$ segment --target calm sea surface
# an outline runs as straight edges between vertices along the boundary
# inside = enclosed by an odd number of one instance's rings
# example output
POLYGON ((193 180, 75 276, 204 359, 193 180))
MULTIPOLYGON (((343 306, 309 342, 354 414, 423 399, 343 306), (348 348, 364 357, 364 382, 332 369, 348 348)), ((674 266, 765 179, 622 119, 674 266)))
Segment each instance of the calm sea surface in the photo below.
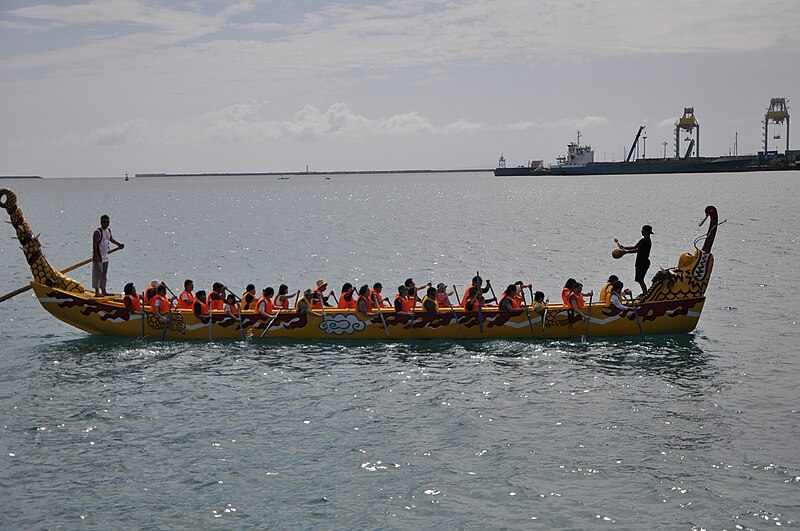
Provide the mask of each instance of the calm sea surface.
MULTIPOLYGON (((6 180, 53 264, 62 268, 91 256, 90 236, 102 213, 110 214, 113 233, 127 247, 112 256, 108 287, 117 293, 128 280, 142 287, 153 278, 165 280, 176 292, 189 277, 200 290, 218 280, 241 292, 247 283, 305 289, 322 277, 337 289, 346 281, 360 284, 381 281, 390 294, 406 278, 465 286, 478 270, 499 289, 517 280, 531 281, 555 301, 567 276, 597 290, 612 272, 633 288, 633 259, 612 260, 613 236, 633 245, 643 223, 654 225, 651 277, 661 266, 670 268, 706 229, 697 227, 707 203, 716 205, 723 220, 714 247, 716 262, 698 330, 686 336, 581 342, 526 342, 520 341, 377 343, 163 342, 91 337, 51 318, 28 292, 0 305, 0 529, 400 528, 511 529, 769 529, 800 526, 800 362, 797 299, 800 288, 800 176, 799 172, 741 175, 497 178, 487 174, 273 177, 6 180)), ((0 227, 0 294, 26 284, 31 276, 9 224, 0 227)), ((89 286, 90 267, 71 274, 89 286)))

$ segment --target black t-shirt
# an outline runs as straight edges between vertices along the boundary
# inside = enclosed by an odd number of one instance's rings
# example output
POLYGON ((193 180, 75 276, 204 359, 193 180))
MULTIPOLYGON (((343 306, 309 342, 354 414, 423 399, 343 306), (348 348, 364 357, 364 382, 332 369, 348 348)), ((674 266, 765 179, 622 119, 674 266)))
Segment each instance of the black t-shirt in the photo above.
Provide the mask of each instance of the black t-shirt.
POLYGON ((638 251, 636 257, 636 265, 643 265, 649 263, 649 256, 651 249, 652 243, 649 237, 643 237, 637 244, 638 251))

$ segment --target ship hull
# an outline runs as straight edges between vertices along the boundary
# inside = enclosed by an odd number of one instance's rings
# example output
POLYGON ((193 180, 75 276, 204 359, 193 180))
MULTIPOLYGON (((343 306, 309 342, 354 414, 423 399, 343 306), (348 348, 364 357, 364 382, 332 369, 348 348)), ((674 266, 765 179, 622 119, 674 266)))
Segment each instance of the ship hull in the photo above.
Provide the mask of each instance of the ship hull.
POLYGON ((627 174, 656 174, 699 173, 736 172, 744 171, 757 163, 757 158, 748 156, 744 157, 739 156, 735 157, 723 157, 713 158, 709 157, 682 159, 642 159, 632 162, 599 162, 591 163, 585 166, 554 166, 550 168, 550 174, 555 175, 604 175, 627 174))

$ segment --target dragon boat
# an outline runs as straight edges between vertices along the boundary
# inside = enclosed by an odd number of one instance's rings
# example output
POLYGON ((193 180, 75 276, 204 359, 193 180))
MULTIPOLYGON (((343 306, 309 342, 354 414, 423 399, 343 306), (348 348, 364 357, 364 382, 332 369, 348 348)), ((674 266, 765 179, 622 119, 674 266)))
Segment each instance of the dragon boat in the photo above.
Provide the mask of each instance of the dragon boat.
POLYGON ((251 311, 241 312, 241 323, 221 311, 214 311, 211 316, 197 317, 192 311, 172 310, 166 323, 149 311, 136 313, 127 311, 120 296, 96 297, 94 293, 50 264, 18 205, 15 193, 8 189, 0 189, 0 206, 7 211, 33 276, 31 286, 42 307, 59 320, 91 334, 177 340, 204 340, 278 338, 290 340, 383 340, 564 339, 584 337, 610 337, 689 333, 696 327, 705 303, 705 294, 711 275, 714 259, 711 252, 718 224, 717 209, 707 205, 703 222, 710 220, 707 232, 694 240, 695 249, 680 256, 676 267, 659 271, 653 278, 649 289, 625 310, 591 303, 582 310, 590 317, 588 325, 562 304, 550 304, 541 314, 528 307, 502 312, 495 307, 485 307, 480 311, 468 311, 459 306, 443 308, 436 316, 420 311, 409 314, 395 313, 394 308, 385 308, 371 316, 351 310, 327 309, 311 314, 284 309, 268 320, 251 311))

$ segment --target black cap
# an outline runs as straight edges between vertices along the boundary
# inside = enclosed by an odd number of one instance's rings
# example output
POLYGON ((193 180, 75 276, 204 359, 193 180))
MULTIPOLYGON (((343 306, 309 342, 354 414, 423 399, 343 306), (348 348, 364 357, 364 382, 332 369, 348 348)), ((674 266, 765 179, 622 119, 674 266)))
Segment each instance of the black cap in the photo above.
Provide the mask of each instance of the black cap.
POLYGON ((653 226, 648 225, 644 225, 641 230, 650 234, 654 234, 652 227, 653 226))

